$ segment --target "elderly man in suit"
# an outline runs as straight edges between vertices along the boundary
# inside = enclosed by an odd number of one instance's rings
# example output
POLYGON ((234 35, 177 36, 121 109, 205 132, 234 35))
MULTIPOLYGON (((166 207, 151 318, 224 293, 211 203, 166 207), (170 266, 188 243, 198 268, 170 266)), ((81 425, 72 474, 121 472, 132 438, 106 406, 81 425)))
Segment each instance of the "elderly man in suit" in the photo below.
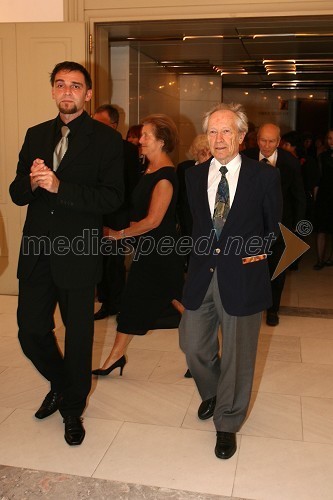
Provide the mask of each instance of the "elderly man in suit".
POLYGON ((10 192, 13 202, 20 206, 28 205, 18 266, 19 290, 18 314, 19 338, 23 351, 39 371, 50 383, 50 390, 35 415, 39 419, 43 419, 59 410, 65 425, 65 440, 70 445, 80 445, 84 439, 85 433, 81 418, 91 386, 91 367, 94 324, 94 297, 96 283, 100 280, 102 271, 102 258, 100 245, 103 215, 117 209, 121 205, 123 197, 123 144, 119 134, 90 117, 84 109, 85 103, 91 100, 92 84, 90 75, 82 65, 70 60, 56 64, 51 74, 52 96, 59 110, 58 117, 28 129, 19 157, 16 176, 10 187, 10 192), (64 354, 60 353, 54 333, 54 322, 53 315, 58 302, 66 330, 64 354))
MULTIPOLYGON (((244 150, 242 153, 251 158, 265 162, 279 170, 280 174, 283 199, 283 203, 282 224, 292 231, 295 231, 298 222, 305 217, 306 207, 306 199, 299 160, 290 153, 279 147, 280 139, 280 128, 276 125, 271 123, 267 123, 260 126, 257 136, 258 147, 244 150)), ((271 282, 273 303, 267 310, 266 323, 270 326, 276 326, 280 323, 278 314, 287 271, 283 271, 271 282)), ((268 259, 271 277, 272 277, 284 250, 285 246, 281 234, 272 248, 272 253, 268 259)))
POLYGON ((247 131, 247 118, 241 106, 222 103, 207 113, 202 126, 207 135, 213 157, 199 166, 188 169, 186 179, 189 202, 193 218, 193 248, 183 295, 183 304, 185 308, 180 325, 180 346, 185 353, 188 365, 203 401, 198 410, 198 417, 203 420, 213 416, 217 434, 215 453, 218 458, 228 459, 236 452, 236 434, 245 419, 250 399, 262 311, 271 305, 270 279, 266 256, 278 230, 282 204, 279 172, 267 165, 240 155, 239 148, 247 131), (222 356, 219 358, 218 329, 222 328, 222 356), (204 240, 209 243, 203 246, 196 243, 204 240))

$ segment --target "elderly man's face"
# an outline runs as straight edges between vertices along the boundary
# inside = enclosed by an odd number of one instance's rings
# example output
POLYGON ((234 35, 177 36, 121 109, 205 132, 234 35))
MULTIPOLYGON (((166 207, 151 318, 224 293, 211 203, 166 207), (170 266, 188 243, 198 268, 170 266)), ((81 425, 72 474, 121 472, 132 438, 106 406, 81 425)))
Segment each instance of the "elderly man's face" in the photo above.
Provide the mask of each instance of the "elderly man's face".
POLYGON ((232 111, 226 110, 218 110, 211 115, 208 122, 207 136, 212 155, 222 164, 226 164, 232 160, 239 152, 239 147, 243 140, 245 134, 238 131, 236 120, 236 115, 232 111))
POLYGON ((262 126, 259 130, 257 139, 259 148, 263 156, 267 158, 271 156, 275 151, 279 145, 280 141, 280 129, 276 126, 272 124, 268 124, 262 126))

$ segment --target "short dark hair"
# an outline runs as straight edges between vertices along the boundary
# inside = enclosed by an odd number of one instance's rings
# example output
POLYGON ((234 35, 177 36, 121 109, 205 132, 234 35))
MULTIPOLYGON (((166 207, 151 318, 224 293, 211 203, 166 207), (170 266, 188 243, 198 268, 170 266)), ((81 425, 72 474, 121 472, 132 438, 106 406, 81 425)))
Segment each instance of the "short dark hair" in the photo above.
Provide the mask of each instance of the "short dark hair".
POLYGON ((293 147, 295 148, 295 152, 298 158, 305 156, 305 148, 302 139, 302 134, 294 130, 293 130, 286 133, 281 136, 281 141, 287 143, 288 143, 293 147))
POLYGON ((126 139, 127 141, 129 137, 135 137, 139 139, 140 139, 141 135, 142 128, 142 124, 135 124, 137 125, 132 125, 128 130, 126 135, 126 139))
POLYGON ((92 80, 90 75, 86 68, 80 64, 76 62, 70 61, 64 61, 57 64, 56 65, 50 75, 50 82, 53 87, 55 80, 55 78, 56 74, 61 71, 67 71, 69 72, 73 71, 77 71, 81 72, 84 76, 86 85, 88 90, 92 88, 92 80))
POLYGON ((285 142, 288 142, 291 146, 296 147, 300 147, 302 144, 302 135, 298 132, 294 130, 293 130, 286 133, 281 136, 281 140, 285 142))
POLYGON ((95 111, 95 115, 96 113, 100 113, 106 111, 108 114, 111 123, 115 123, 118 124, 119 122, 119 112, 116 108, 109 104, 102 104, 104 105, 100 105, 95 111))
POLYGON ((154 132, 156 139, 163 141, 163 145, 162 150, 168 153, 173 151, 178 143, 178 133, 177 128, 173 120, 169 116, 162 114, 152 114, 143 119, 142 122, 143 125, 150 124, 153 126, 154 132))

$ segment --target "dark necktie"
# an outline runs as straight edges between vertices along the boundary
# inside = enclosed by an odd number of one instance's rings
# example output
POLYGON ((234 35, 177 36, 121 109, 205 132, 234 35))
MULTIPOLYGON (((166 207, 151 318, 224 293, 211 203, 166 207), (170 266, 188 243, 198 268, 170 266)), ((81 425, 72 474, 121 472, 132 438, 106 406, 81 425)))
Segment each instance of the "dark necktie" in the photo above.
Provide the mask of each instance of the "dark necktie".
POLYGON ((268 158, 265 157, 260 160, 261 161, 266 163, 270 163, 269 162, 268 158))
POLYGON ((228 170, 226 166, 221 166, 220 170, 221 174, 221 179, 218 185, 215 201, 213 219, 213 225, 216 231, 217 238, 219 238, 230 209, 230 205, 229 188, 228 182, 226 178, 226 174, 228 170))
POLYGON ((61 129, 62 136, 60 140, 56 146, 54 151, 53 162, 53 170, 56 171, 61 161, 67 150, 68 146, 68 136, 70 132, 70 129, 66 126, 62 126, 61 129))

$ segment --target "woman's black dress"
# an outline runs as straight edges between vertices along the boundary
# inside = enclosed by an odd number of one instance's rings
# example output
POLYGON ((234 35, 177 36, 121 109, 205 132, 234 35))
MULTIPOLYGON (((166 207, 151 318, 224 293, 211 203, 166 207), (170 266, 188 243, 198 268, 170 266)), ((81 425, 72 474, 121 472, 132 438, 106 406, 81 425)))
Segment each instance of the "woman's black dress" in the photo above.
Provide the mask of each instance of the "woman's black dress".
POLYGON ((183 257, 177 254, 175 246, 178 238, 176 228, 176 204, 178 188, 177 177, 174 167, 163 167, 155 172, 143 175, 133 193, 133 212, 130 221, 139 221, 147 215, 153 190, 158 181, 166 179, 172 183, 173 187, 172 199, 165 215, 160 225, 155 229, 136 238, 134 255, 130 269, 118 318, 118 332, 139 335, 144 335, 149 329, 177 327, 181 316, 171 306, 172 299, 181 299, 184 275, 183 270, 183 257))

